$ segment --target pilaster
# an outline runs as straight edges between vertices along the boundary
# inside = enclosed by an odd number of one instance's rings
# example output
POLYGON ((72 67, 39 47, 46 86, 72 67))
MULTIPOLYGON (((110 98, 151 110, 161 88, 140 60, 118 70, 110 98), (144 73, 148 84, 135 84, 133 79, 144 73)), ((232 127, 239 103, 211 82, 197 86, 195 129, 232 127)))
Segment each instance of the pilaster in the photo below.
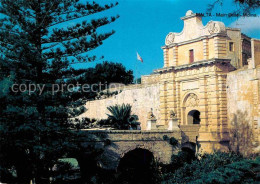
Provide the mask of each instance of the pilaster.
POLYGON ((169 49, 168 48, 164 48, 163 50, 164 58, 164 67, 168 67, 169 65, 169 49))
POLYGON ((214 37, 214 48, 215 58, 225 58, 227 54, 227 52, 226 39, 224 39, 220 37, 214 37))
POLYGON ((207 38, 203 40, 203 59, 206 60, 209 58, 209 52, 208 39, 207 38))
POLYGON ((160 116, 161 116, 159 124, 161 125, 165 125, 167 120, 167 82, 164 77, 165 77, 165 74, 163 74, 161 75, 160 88, 160 116))
POLYGON ((174 46, 173 49, 173 66, 178 66, 178 46, 174 46))

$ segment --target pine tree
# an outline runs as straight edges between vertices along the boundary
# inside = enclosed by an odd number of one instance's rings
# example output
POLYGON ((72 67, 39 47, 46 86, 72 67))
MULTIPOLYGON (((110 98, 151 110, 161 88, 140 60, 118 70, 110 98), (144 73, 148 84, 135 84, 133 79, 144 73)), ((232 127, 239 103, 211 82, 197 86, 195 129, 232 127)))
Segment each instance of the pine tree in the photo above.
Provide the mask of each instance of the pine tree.
MULTIPOLYGON (((258 0, 233 0, 234 4, 238 5, 237 6, 236 10, 233 13, 244 15, 250 15, 250 13, 252 13, 260 7, 260 1, 258 0)), ((223 6, 223 3, 225 3, 225 0, 214 0, 213 3, 208 4, 208 6, 207 11, 210 12, 214 9, 217 4, 220 4, 218 5, 223 6)))
POLYGON ((1 103, 0 110, 1 116, 0 137, 1 155, 0 153, 1 172, 13 170, 17 175, 18 183, 28 183, 32 178, 36 178, 38 182, 41 178, 48 177, 48 170, 52 167, 56 160, 62 156, 71 149, 76 149, 75 145, 71 143, 76 141, 77 137, 72 124, 71 119, 84 111, 83 105, 85 101, 81 95, 74 95, 79 92, 68 86, 69 81, 75 81, 76 76, 70 76, 66 75, 72 68, 72 64, 95 61, 98 58, 88 53, 102 44, 104 40, 114 34, 114 31, 108 32, 101 32, 97 29, 114 21, 119 17, 104 17, 96 19, 89 19, 89 16, 109 9, 115 7, 117 3, 107 5, 101 5, 94 2, 75 0, 1 0, 0 9, 1 16, 0 23, 0 65, 1 71, 0 80, 1 90, 0 99, 1 103), (27 87, 32 86, 31 92, 27 87), (62 92, 61 86, 65 86, 62 92), (60 90, 56 91, 59 85, 60 90), (37 89, 33 88, 35 84, 37 89))

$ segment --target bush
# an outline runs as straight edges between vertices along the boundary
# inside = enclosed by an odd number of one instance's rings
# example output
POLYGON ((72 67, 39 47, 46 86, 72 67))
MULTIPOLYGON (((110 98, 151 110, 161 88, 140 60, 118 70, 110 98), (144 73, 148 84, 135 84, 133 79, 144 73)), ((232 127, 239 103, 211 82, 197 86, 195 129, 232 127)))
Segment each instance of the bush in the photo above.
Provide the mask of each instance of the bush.
POLYGON ((202 173, 201 177, 195 181, 194 181, 190 183, 205 184, 203 183, 212 184, 226 184, 241 183, 256 184, 260 182, 260 158, 259 158, 255 160, 246 160, 235 162, 219 168, 210 172, 206 174, 202 173))
POLYGON ((188 183, 193 182, 197 180, 199 181, 203 176, 206 176, 213 171, 217 169, 225 166, 232 163, 242 161, 243 157, 234 153, 214 152, 216 153, 210 154, 205 154, 199 159, 192 160, 190 164, 188 159, 191 157, 184 152, 180 152, 177 156, 173 156, 172 161, 172 165, 176 165, 176 167, 181 167, 178 169, 173 173, 168 173, 164 175, 164 181, 168 183, 188 183))
POLYGON ((59 159, 59 161, 58 161, 53 169, 54 170, 52 176, 53 174, 53 183, 72 183, 76 183, 79 181, 80 177, 80 175, 78 163, 74 158, 67 158, 63 159, 59 159))
POLYGON ((176 138, 172 137, 171 137, 169 141, 169 142, 173 147, 177 147, 179 144, 178 140, 176 138))
POLYGON ((124 104, 120 105, 116 105, 107 107, 108 111, 109 109, 110 114, 106 114, 108 115, 108 120, 111 120, 112 124, 113 127, 117 129, 121 129, 125 130, 130 129, 137 129, 138 125, 140 125, 140 123, 136 121, 138 121, 138 116, 136 115, 131 115, 131 108, 132 108, 130 104, 124 104))
POLYGON ((95 119, 91 119, 86 117, 86 118, 79 119, 75 119, 74 122, 74 123, 73 127, 77 129, 87 129, 92 128, 96 126, 95 122, 98 120, 95 119))

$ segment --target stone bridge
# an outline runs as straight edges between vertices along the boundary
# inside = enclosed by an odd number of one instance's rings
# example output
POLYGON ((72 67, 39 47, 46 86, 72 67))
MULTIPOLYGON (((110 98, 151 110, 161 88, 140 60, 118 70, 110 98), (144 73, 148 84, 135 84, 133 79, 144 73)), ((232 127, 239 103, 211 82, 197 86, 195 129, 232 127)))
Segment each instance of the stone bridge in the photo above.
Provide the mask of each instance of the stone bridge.
MULTIPOLYGON (((171 160, 171 156, 178 151, 170 143, 170 138, 174 137, 179 142, 182 147, 186 147, 195 151, 196 148, 194 146, 196 142, 193 142, 196 140, 194 132, 194 128, 192 128, 193 132, 190 135, 179 130, 170 131, 168 130, 82 130, 82 133, 87 135, 84 137, 89 137, 82 143, 83 147, 87 147, 93 145, 97 148, 101 148, 103 151, 97 159, 100 167, 105 169, 114 170, 118 167, 121 159, 128 153, 134 150, 139 149, 148 151, 153 154, 154 159, 165 164, 169 163, 171 160)), ((181 127, 185 129, 191 129, 191 127, 181 127)))

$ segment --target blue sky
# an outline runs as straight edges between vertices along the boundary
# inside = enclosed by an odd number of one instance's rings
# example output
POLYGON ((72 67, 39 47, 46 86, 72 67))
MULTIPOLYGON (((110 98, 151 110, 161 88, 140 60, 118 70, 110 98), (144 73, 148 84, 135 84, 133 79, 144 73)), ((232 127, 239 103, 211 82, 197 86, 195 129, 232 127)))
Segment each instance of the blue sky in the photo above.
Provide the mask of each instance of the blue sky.
MULTIPOLYGON (((166 35, 170 32, 181 32, 183 27, 183 21, 179 18, 185 15, 186 11, 190 9, 196 13, 206 13, 207 5, 213 1, 205 0, 119 0, 119 6, 97 16, 120 14, 120 18, 116 22, 102 28, 102 30, 108 30, 113 29, 117 32, 113 36, 106 40, 103 45, 96 49, 93 53, 99 55, 104 55, 106 60, 121 63, 128 69, 134 70, 137 76, 150 74, 155 69, 163 67, 163 53, 161 48, 164 44, 166 35), (143 63, 136 60, 136 51, 140 54, 144 61, 143 63)), ((203 20, 204 25, 211 20, 223 21, 226 26, 239 27, 249 36, 260 39, 260 17, 254 18, 250 17, 244 18, 208 17, 204 17, 203 20)), ((213 12, 226 13, 231 13, 238 7, 230 0, 225 0, 223 6, 216 6, 213 12)), ((83 68, 95 65, 96 64, 80 64, 76 67, 83 68)), ((110 0, 97 1, 97 2, 108 3, 110 0)), ((260 11, 258 10, 253 13, 260 15, 260 11)))
MULTIPOLYGON (((213 0, 117 0, 120 4, 118 6, 109 10, 87 17, 83 20, 92 20, 91 19, 105 16, 120 15, 120 18, 115 22, 100 28, 100 32, 111 31, 112 28, 117 32, 109 38, 99 47, 90 53, 91 54, 99 56, 104 56, 106 61, 120 62, 128 69, 132 69, 137 76, 150 74, 155 69, 163 67, 163 52, 161 48, 164 44, 166 35, 170 32, 181 32, 183 27, 183 21, 179 18, 184 16, 187 11, 191 10, 196 13, 206 13, 207 5, 215 1, 213 0), (138 52, 145 62, 142 63, 137 60, 136 52, 138 52)), ((251 37, 260 39, 260 9, 252 13, 258 14, 258 17, 237 18, 217 17, 204 17, 203 20, 204 25, 211 20, 223 21, 227 27, 240 27, 244 33, 251 37)), ((220 13, 232 13, 238 8, 237 4, 233 3, 233 0, 223 0, 224 2, 223 6, 217 5, 211 14, 220 13)), ((86 68, 95 66, 96 63, 99 63, 103 61, 96 61, 98 62, 79 64, 72 65, 76 68, 86 68)), ((94 0, 97 2, 103 4, 115 2, 115 0, 94 0)), ((70 25, 76 23, 76 20, 67 24, 70 25)), ((80 0, 83 2, 87 0, 80 0)), ((82 21, 81 19, 77 21, 82 21)))

